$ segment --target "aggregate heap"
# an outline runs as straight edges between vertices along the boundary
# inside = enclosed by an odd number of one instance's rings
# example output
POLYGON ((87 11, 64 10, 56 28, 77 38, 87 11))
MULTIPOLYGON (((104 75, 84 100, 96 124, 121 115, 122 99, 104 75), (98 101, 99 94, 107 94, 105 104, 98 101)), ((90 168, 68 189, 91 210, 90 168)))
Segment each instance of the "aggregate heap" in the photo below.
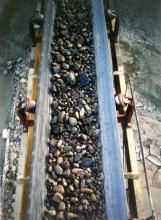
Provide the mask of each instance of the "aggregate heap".
POLYGON ((47 188, 46 209, 43 219, 105 219, 103 189, 103 183, 102 160, 100 138, 100 130, 98 120, 98 104, 96 82, 92 26, 91 6, 90 1, 83 0, 67 1, 59 0, 57 3, 57 11, 54 30, 53 42, 51 46, 51 81, 50 85, 51 103, 50 139, 49 146, 49 150, 47 158, 47 179, 46 184, 47 188))

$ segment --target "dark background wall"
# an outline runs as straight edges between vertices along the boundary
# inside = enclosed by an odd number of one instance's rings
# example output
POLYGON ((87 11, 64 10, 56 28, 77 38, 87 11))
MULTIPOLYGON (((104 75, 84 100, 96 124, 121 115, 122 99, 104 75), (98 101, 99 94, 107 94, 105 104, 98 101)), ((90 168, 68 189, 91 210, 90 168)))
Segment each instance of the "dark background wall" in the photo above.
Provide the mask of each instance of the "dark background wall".
POLYGON ((28 19, 33 15, 36 4, 36 0, 0 0, 0 64, 4 62, 6 60, 14 58, 25 55, 25 50, 29 45, 31 42, 29 36, 28 19))

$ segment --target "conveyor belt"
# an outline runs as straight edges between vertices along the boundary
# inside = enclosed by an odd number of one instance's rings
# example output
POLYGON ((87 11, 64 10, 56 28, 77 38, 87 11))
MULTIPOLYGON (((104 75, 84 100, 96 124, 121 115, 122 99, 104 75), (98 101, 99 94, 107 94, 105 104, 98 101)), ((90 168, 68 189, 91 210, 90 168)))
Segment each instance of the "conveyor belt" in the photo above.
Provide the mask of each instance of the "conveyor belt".
MULTIPOLYGON (((97 77, 97 83, 99 103, 99 110, 101 130, 101 137, 103 153, 103 169, 105 177, 104 187, 105 185, 106 213, 108 220, 127 220, 127 210, 124 185, 119 143, 117 127, 116 114, 114 101, 111 59, 109 45, 107 39, 107 34, 104 15, 103 0, 92 0, 93 12, 93 20, 95 52, 95 57, 97 77)), ((45 191, 45 160, 47 139, 49 131, 49 108, 48 84, 49 82, 49 51, 52 35, 55 10, 55 6, 54 1, 48 0, 45 4, 45 16, 43 32, 42 46, 40 70, 39 71, 38 88, 37 105, 35 126, 33 147, 31 168, 30 191, 29 195, 28 218, 30 220, 38 220, 42 219, 44 209, 45 191)))

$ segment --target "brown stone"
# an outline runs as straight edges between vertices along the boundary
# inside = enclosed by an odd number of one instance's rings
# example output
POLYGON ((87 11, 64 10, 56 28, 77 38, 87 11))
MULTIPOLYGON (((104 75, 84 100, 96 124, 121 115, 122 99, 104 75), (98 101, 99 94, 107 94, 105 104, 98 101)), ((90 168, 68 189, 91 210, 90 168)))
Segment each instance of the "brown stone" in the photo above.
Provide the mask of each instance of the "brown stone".
POLYGON ((84 172, 84 170, 80 168, 73 168, 72 171, 72 173, 77 174, 81 172, 84 172))
POLYGON ((58 117, 58 121, 59 123, 63 123, 65 116, 65 111, 61 111, 60 113, 59 111, 58 117))
POLYGON ((62 164, 63 162, 63 157, 58 157, 57 160, 57 164, 62 164))
POLYGON ((70 169, 66 169, 63 173, 63 176, 67 177, 71 176, 69 175, 71 174, 70 169))
POLYGON ((54 155, 56 158, 59 157, 61 153, 60 154, 60 150, 57 149, 54 153, 54 155))
POLYGON ((52 170, 52 166, 49 166, 48 168, 48 172, 52 172, 53 168, 52 170))
POLYGON ((81 192, 84 193, 90 194, 93 193, 93 190, 89 188, 84 188, 86 187, 82 188, 81 187, 81 192))
POLYGON ((62 55, 57 55, 57 62, 60 63, 66 62, 65 61, 65 57, 62 55))
POLYGON ((60 192, 58 193, 64 194, 64 187, 61 185, 56 185, 58 186, 54 186, 54 188, 53 188, 55 192, 60 192))
POLYGON ((96 200, 96 196, 93 192, 91 195, 91 200, 94 202, 96 202, 97 198, 96 200))
POLYGON ((60 203, 63 199, 63 195, 57 192, 56 192, 53 197, 52 200, 57 203, 60 203))

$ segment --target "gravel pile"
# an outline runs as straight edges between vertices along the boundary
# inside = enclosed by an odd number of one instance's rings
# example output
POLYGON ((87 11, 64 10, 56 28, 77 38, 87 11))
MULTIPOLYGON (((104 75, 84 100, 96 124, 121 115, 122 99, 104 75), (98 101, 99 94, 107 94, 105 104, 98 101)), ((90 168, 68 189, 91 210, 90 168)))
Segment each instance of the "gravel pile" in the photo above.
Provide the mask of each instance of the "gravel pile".
POLYGON ((57 11, 54 30, 53 42, 51 46, 51 82, 50 86, 51 102, 51 111, 49 153, 46 159, 47 178, 46 181, 47 192, 46 201, 46 210, 43 219, 105 219, 104 204, 104 195, 103 184, 104 176, 102 172, 102 160, 100 138, 100 130, 98 120, 98 105, 94 56, 91 7, 90 1, 82 0, 69 1, 59 0, 57 3, 57 11))
POLYGON ((8 61, 7 64, 6 70, 4 75, 11 74, 12 80, 13 80, 12 93, 11 107, 9 113, 8 119, 9 133, 9 144, 6 149, 7 153, 4 170, 5 174, 5 182, 1 184, 3 184, 3 198, 2 203, 3 201, 3 218, 9 220, 14 219, 13 213, 14 209, 13 210, 14 204, 14 195, 16 192, 16 183, 18 168, 19 159, 21 155, 21 136, 23 132, 23 126, 21 125, 16 113, 16 104, 18 101, 22 101, 26 96, 27 81, 28 75, 29 61, 28 59, 24 60, 22 58, 18 58, 17 60, 12 61, 8 61))

